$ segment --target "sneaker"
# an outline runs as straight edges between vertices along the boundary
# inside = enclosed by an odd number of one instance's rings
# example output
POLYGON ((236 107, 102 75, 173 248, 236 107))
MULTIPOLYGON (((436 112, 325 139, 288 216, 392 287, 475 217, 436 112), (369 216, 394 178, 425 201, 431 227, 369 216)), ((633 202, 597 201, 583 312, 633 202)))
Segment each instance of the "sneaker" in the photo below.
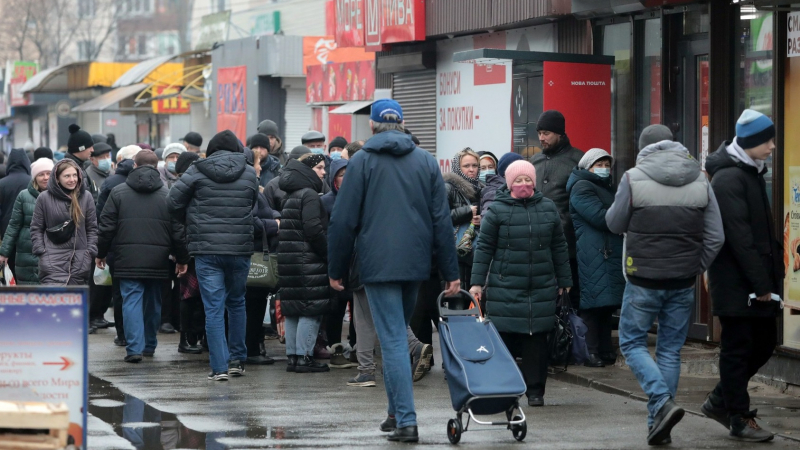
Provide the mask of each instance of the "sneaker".
POLYGON ((684 409, 678 406, 671 400, 667 400, 655 416, 653 425, 650 429, 647 441, 649 445, 662 445, 666 438, 670 436, 672 428, 682 419, 685 413, 684 409))
POLYGON ((332 368, 343 369, 357 367, 358 365, 357 363, 353 363, 347 359, 344 355, 344 346, 341 344, 334 344, 331 348, 332 353, 330 359, 329 366, 332 368))
POLYGON ((763 442, 770 441, 774 438, 774 434, 760 427, 756 421, 756 417, 757 409, 745 414, 732 415, 730 418, 730 432, 729 436, 734 439, 749 442, 763 442))
POLYGON ((233 377, 239 377, 244 375, 245 371, 244 365, 238 360, 233 360, 228 363, 229 368, 228 370, 228 374, 233 377))
POLYGON ((132 355, 128 355, 124 357, 124 362, 131 363, 138 363, 142 361, 142 355, 136 354, 132 355))
POLYGON ((359 373, 357 376, 349 380, 347 383, 348 386, 361 387, 376 387, 376 379, 374 374, 363 373, 359 373))
POLYGON ((428 370, 425 369, 430 366, 430 362, 433 352, 432 346, 428 344, 420 344, 415 350, 412 355, 412 369, 413 381, 416 382, 422 379, 427 374, 428 370))
POLYGON ((719 406, 720 401, 711 393, 701 407, 701 412, 707 417, 716 421, 722 425, 727 429, 730 429, 730 417, 727 409, 723 406, 719 406))
POLYGON ((544 400, 542 396, 532 396, 528 397, 528 406, 535 407, 543 407, 544 405, 544 400))
POLYGON ((213 371, 208 374, 207 379, 213 381, 228 381, 229 375, 228 377, 228 372, 224 372, 214 373, 213 371))

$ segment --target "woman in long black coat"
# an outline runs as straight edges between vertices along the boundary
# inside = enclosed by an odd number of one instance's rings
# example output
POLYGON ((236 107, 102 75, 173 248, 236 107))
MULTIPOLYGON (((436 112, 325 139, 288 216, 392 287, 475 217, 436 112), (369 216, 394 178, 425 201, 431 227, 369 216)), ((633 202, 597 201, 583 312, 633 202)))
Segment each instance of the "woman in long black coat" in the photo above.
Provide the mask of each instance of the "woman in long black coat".
POLYGON ((285 318, 286 350, 289 359, 287 371, 304 373, 329 371, 328 365, 316 362, 313 358, 314 347, 322 317, 329 311, 331 301, 327 265, 327 242, 326 233, 328 218, 320 199, 325 171, 325 159, 323 155, 307 154, 299 160, 289 160, 280 176, 279 188, 287 193, 284 199, 279 233, 278 260, 281 290, 280 294, 281 310, 285 318))

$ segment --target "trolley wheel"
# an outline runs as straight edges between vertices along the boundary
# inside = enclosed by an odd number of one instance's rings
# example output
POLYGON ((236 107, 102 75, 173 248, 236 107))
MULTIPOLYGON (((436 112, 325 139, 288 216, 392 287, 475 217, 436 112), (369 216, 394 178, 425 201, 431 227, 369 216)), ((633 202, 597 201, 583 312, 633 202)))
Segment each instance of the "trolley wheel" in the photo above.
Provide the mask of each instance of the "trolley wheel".
POLYGON ((461 435, 463 430, 461 420, 457 419, 449 419, 447 427, 447 435, 449 440, 451 444, 456 444, 460 441, 461 435))
MULTIPOLYGON (((512 434, 517 441, 522 441, 525 439, 527 432, 527 422, 523 422, 520 424, 512 425, 511 428, 512 434)), ((513 421, 517 421, 522 419, 521 415, 517 415, 513 417, 513 421)))

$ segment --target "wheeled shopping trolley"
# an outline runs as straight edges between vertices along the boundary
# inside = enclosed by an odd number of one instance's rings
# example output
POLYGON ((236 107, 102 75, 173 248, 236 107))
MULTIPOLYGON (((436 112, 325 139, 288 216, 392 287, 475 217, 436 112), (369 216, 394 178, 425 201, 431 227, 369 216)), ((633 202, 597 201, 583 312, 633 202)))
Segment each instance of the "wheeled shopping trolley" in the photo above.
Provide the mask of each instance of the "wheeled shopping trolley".
POLYGON ((519 405, 519 401, 526 391, 525 381, 514 359, 506 347, 492 322, 484 317, 478 304, 467 291, 461 290, 460 295, 468 296, 471 302, 469 309, 451 310, 445 304, 444 292, 437 299, 440 317, 438 325, 442 357, 453 408, 456 412, 456 418, 449 420, 447 427, 448 440, 453 444, 459 443, 462 433, 468 430, 470 420, 481 425, 495 425, 506 426, 517 441, 523 441, 527 432, 527 425, 524 413, 519 405), (490 415, 505 413, 507 421, 494 422, 477 420, 476 415, 490 415), (462 421, 464 413, 468 414, 466 422, 462 421))

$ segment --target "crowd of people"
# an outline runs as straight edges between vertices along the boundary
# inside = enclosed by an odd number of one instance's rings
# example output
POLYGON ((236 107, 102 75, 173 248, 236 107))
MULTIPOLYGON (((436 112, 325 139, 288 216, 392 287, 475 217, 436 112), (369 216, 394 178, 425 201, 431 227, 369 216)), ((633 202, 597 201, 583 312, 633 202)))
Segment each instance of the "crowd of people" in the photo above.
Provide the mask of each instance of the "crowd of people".
POLYGON ((18 284, 90 285, 90 329, 116 327, 115 344, 126 348, 125 362, 138 363, 156 352, 158 333, 180 332, 178 353, 210 353, 210 381, 243 376, 247 365, 270 365, 276 361, 265 351, 265 338, 284 341, 288 372, 311 373, 357 368, 348 386, 376 387, 375 349, 380 343, 383 381, 388 395, 388 415, 379 427, 392 441, 417 442, 418 436, 412 386, 434 366, 432 342, 440 291, 445 290, 448 308, 463 309, 476 299, 520 364, 529 407, 543 406, 549 362, 548 336, 554 326, 558 303, 569 302, 587 324, 585 366, 600 367, 617 362, 612 336, 615 311, 619 311, 619 348, 648 396, 648 445, 671 443, 671 431, 685 413, 675 402, 681 355, 694 305, 696 279, 706 271, 715 313, 722 323, 720 381, 701 410, 743 441, 766 441, 774 435, 758 426, 747 395, 747 382, 769 358, 776 343, 777 295, 783 275, 782 251, 774 233, 764 181, 764 161, 774 149, 775 127, 767 116, 747 109, 736 124, 736 137, 707 158, 705 170, 664 125, 651 125, 642 132, 635 167, 613 178, 614 158, 603 148, 582 151, 570 145, 565 117, 557 111, 544 111, 537 123, 542 150, 528 161, 518 154, 461 149, 452 159, 452 172, 441 174, 438 163, 404 125, 402 107, 385 98, 372 103, 369 140, 350 142, 311 130, 289 151, 275 122, 265 119, 243 144, 229 129, 215 134, 203 149, 203 136, 194 132, 160 150, 141 143, 118 148, 112 136, 92 135, 72 124, 66 151, 11 149, 0 184, 0 262, 10 264, 18 284), (251 283, 253 254, 265 261, 277 257, 277 282, 270 285, 251 283), (657 362, 647 350, 647 334, 657 320, 657 362), (111 285, 95 284, 95 273, 109 271, 111 285), (103 317, 113 303, 114 323, 103 317), (349 309, 349 330, 342 330, 349 309))

